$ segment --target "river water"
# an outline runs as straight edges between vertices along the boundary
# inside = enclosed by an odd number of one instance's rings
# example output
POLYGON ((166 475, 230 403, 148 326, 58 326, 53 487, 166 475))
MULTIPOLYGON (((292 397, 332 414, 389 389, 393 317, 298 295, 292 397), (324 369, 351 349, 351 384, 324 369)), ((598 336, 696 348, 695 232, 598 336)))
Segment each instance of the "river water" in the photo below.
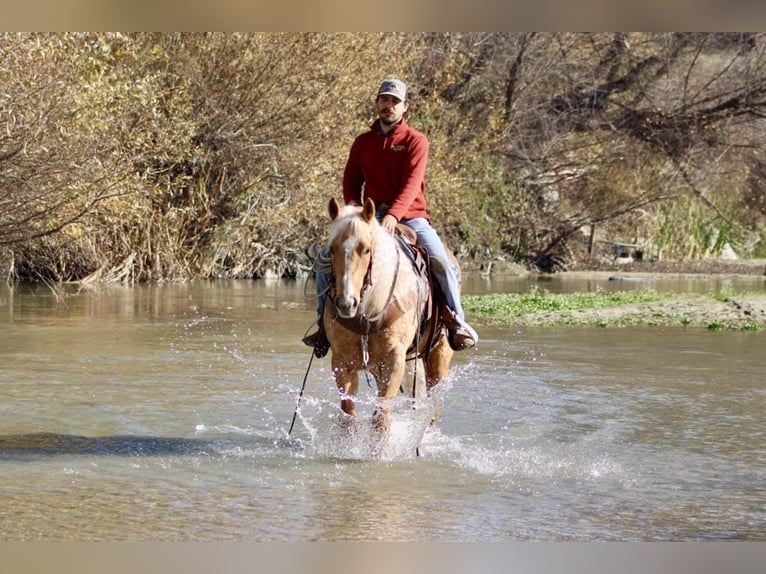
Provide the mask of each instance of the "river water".
MULTIPOLYGON (((501 328, 476 325, 482 338, 477 349, 456 354, 450 379, 434 397, 414 404, 403 398, 396 411, 390 444, 381 459, 370 459, 364 423, 372 407, 372 389, 361 383, 359 433, 350 439, 339 434, 338 401, 326 359, 312 361, 302 399, 296 401, 309 365, 310 351, 299 342, 313 319, 314 301, 305 297, 302 283, 264 280, 118 287, 70 294, 59 299, 41 285, 0 286, 0 539, 7 541, 279 541, 766 540, 766 332, 718 332, 689 328, 501 328), (439 427, 429 431, 425 426, 435 405, 444 408, 439 427), (299 403, 294 430, 287 433, 299 403)), ((531 289, 539 284, 522 279, 474 279, 466 280, 466 293, 531 289)), ((550 290, 642 288, 640 284, 585 280, 544 282, 550 290)), ((685 281, 654 284, 652 288, 685 290, 711 287, 685 281)), ((765 289, 762 278, 744 288, 765 289)))

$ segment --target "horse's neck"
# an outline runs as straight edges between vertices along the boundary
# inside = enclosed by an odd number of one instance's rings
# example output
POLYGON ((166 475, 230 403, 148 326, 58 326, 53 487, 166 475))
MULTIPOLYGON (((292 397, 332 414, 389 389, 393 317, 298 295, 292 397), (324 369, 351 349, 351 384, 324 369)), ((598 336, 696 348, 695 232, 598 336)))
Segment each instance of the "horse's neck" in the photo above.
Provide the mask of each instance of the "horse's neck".
POLYGON ((386 305, 390 297, 393 286, 400 278, 405 266, 401 265, 399 249, 394 238, 385 231, 380 230, 378 235, 377 244, 373 256, 371 275, 371 284, 369 288, 368 303, 371 308, 379 309, 386 305))

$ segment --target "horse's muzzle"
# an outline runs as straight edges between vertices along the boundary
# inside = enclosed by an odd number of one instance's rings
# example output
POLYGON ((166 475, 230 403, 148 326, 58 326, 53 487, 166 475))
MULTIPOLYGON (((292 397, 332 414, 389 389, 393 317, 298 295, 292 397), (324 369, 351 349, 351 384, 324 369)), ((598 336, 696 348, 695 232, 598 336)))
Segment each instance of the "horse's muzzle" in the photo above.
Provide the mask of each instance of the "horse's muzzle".
POLYGON ((335 306, 340 317, 345 318, 351 318, 355 316, 359 306, 359 302, 358 298, 354 296, 348 297, 336 297, 335 302, 335 306))

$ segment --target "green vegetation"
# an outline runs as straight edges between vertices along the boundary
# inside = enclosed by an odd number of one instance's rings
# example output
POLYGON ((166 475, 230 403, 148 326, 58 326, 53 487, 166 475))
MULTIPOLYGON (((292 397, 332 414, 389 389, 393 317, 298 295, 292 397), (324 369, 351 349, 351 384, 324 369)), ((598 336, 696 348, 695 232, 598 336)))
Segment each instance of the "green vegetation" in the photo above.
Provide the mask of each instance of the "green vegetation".
POLYGON ((586 309, 597 309, 622 305, 661 300, 675 295, 661 295, 654 291, 636 292, 608 292, 601 290, 568 294, 559 294, 537 289, 534 289, 527 293, 521 294, 509 293, 478 296, 463 296, 463 304, 471 313, 483 320, 495 318, 506 319, 511 316, 516 315, 546 311, 568 311, 586 309))
POLYGON ((483 322, 508 322, 521 315, 541 313, 601 309, 631 304, 665 300, 681 297, 677 294, 661 294, 653 291, 631 292, 608 292, 600 290, 567 294, 553 293, 544 290, 534 289, 525 294, 510 293, 483 295, 467 295, 462 298, 463 305, 467 313, 483 322))
POLYGON ((607 292, 602 290, 566 294, 552 293, 543 290, 535 289, 526 294, 509 293, 484 295, 467 295, 463 297, 463 307, 471 319, 489 325, 508 325, 512 324, 544 326, 551 325, 610 327, 631 326, 703 326, 710 330, 759 330, 766 327, 766 309, 761 308, 756 313, 740 314, 733 311, 735 295, 737 300, 753 298, 763 304, 766 298, 762 293, 740 293, 722 292, 707 294, 673 293, 660 293, 653 291, 607 292))
POLYGON ((11 280, 122 282, 305 275, 311 267, 307 247, 324 239, 328 197, 339 196, 343 165, 353 138, 371 123, 374 92, 382 78, 400 75, 411 87, 410 123, 428 134, 431 144, 427 192, 435 225, 466 267, 481 268, 502 257, 547 270, 590 259, 609 258, 612 241, 645 244, 647 254, 672 259, 715 257, 729 244, 742 256, 763 256, 766 233, 766 125, 766 35, 761 33, 0 33, 0 275, 11 280))

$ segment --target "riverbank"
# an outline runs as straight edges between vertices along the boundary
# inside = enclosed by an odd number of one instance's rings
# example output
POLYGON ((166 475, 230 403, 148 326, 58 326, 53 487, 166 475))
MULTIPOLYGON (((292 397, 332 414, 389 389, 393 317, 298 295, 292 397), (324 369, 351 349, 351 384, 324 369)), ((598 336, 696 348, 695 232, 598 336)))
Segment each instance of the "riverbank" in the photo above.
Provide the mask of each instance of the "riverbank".
MULTIPOLYGON (((469 316, 481 321, 496 324, 547 326, 554 325, 613 327, 632 325, 653 326, 701 327, 713 330, 747 330, 756 331, 766 329, 766 292, 724 292, 704 294, 680 293, 658 293, 650 290, 642 293, 637 292, 556 294, 541 292, 464 297, 464 306, 469 316)), ((660 277, 676 276, 706 278, 722 275, 762 276, 766 267, 766 260, 703 260, 686 262, 635 262, 624 264, 615 263, 570 270, 561 274, 574 277, 600 278, 618 281, 640 281, 660 277)))

